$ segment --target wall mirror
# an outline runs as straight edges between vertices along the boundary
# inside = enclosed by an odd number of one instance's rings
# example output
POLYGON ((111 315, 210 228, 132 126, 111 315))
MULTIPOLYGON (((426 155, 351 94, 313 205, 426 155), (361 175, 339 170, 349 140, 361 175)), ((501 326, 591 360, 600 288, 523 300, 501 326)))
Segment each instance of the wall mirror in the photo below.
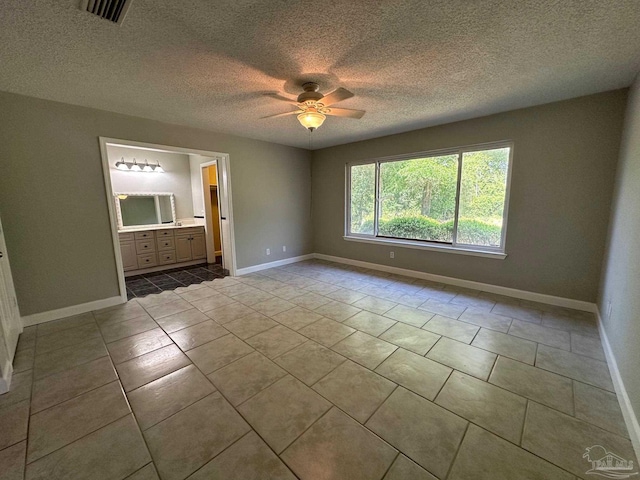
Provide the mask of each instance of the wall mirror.
POLYGON ((174 225, 176 221, 175 199, 173 193, 115 193, 114 195, 119 229, 135 228, 141 226, 151 226, 174 225))

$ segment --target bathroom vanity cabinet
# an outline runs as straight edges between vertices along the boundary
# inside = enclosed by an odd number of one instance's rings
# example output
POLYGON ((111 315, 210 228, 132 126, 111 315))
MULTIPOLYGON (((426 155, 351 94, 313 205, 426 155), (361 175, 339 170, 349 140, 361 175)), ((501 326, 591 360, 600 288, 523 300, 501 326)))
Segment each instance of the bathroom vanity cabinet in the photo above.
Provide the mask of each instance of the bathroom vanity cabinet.
POLYGON ((119 232, 119 240, 125 275, 129 276, 152 271, 159 271, 201 262, 207 258, 206 252, 205 233, 203 226, 173 226, 169 228, 141 229, 119 232))

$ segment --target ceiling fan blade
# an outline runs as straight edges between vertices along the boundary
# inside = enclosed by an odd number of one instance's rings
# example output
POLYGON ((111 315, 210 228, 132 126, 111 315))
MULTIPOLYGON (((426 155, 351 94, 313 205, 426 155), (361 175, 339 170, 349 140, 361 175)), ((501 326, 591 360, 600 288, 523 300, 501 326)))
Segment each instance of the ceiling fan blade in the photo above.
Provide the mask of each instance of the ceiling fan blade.
POLYGON ((335 90, 322 98, 320 102, 326 106, 328 106, 347 99, 353 97, 354 95, 353 93, 345 89, 340 87, 335 90))
POLYGON ((363 117, 366 112, 361 110, 348 109, 338 108, 329 108, 326 114, 329 115, 359 119, 363 117))
POLYGON ((261 117, 262 119, 273 118, 281 117, 291 115, 299 114, 300 113, 304 113, 300 110, 295 110, 297 111, 292 111, 278 114, 261 117))
POLYGON ((268 96, 277 100, 284 101, 291 104, 295 105, 299 105, 296 99, 291 99, 281 95, 277 93, 265 93, 265 96, 268 96))

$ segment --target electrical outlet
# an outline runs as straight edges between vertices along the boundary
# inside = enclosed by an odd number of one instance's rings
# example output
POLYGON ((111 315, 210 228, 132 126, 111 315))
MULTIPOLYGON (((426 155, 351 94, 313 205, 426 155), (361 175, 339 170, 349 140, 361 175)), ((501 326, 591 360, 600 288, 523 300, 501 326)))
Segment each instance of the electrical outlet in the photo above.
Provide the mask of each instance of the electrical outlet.
POLYGON ((282 251, 285 252, 286 252, 286 247, 284 244, 282 247, 282 251))
POLYGON ((266 254, 267 256, 271 254, 271 252, 269 248, 266 249, 266 254))
POLYGON ((390 258, 393 259, 395 258, 395 254, 392 250, 390 253, 390 258))

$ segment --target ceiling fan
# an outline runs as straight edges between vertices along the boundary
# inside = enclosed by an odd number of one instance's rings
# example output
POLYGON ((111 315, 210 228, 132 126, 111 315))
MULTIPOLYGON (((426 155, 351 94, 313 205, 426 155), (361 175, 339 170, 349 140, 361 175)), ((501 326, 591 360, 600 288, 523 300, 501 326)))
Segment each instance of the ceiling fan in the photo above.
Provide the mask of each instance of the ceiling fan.
POLYGON ((270 95, 274 98, 296 105, 297 110, 292 111, 269 116, 262 118, 273 118, 290 115, 296 115, 302 126, 306 128, 311 132, 322 125, 327 115, 345 117, 359 119, 365 114, 365 111, 359 110, 329 107, 332 105, 347 99, 353 97, 353 93, 343 88, 338 88, 332 92, 326 95, 320 93, 318 84, 314 82, 307 82, 302 85, 304 91, 294 100, 275 94, 270 95))

